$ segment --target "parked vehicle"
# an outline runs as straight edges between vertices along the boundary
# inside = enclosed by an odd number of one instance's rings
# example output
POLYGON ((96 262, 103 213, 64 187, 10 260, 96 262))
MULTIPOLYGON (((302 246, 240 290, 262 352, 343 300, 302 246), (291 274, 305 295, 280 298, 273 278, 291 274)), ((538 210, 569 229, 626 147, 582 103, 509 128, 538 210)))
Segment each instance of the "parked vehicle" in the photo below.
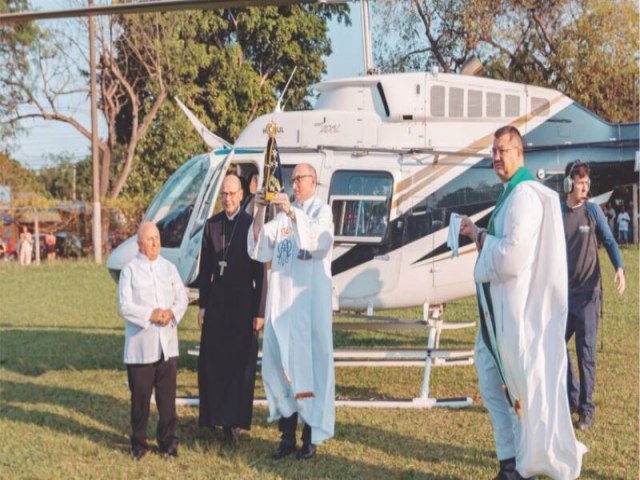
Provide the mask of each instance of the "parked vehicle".
MULTIPOLYGON (((73 234, 64 231, 55 233, 56 241, 56 256, 59 258, 79 258, 85 253, 81 242, 79 238, 73 234)), ((42 232, 39 236, 40 246, 40 255, 41 259, 45 259, 47 255, 46 256, 45 234, 42 232)))

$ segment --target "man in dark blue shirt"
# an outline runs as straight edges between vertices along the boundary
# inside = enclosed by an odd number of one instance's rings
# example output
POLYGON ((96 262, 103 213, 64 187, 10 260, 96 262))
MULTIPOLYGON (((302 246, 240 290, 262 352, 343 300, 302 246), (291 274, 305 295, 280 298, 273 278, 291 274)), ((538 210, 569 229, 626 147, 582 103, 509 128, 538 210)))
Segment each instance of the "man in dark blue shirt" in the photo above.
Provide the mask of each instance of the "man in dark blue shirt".
POLYGON ((620 252, 604 215, 598 205, 587 201, 590 185, 590 170, 587 164, 578 160, 567 164, 565 171, 564 189, 568 196, 562 207, 566 239, 569 283, 569 313, 567 323, 566 342, 575 334, 575 339, 579 376, 579 386, 574 374, 568 350, 568 391, 571 410, 579 414, 577 429, 588 430, 593 422, 595 407, 592 396, 595 383, 596 357, 596 341, 601 294, 600 287, 600 269, 597 248, 599 238, 605 247, 615 271, 614 281, 619 293, 623 294, 625 287, 625 279, 620 252))

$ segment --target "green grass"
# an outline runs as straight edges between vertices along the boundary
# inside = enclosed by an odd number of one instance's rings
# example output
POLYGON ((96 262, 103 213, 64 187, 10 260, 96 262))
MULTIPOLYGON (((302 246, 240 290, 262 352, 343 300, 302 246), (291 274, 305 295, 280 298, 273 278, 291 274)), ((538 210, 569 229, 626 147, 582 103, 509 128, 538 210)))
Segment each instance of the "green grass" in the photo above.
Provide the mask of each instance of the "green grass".
MULTIPOLYGON (((22 269, 17 265, 0 263, 0 478, 333 478, 464 479, 493 478, 496 468, 489 416, 481 406, 474 367, 435 368, 432 375, 431 394, 437 397, 470 395, 476 404, 466 410, 383 410, 338 408, 335 439, 322 444, 318 458, 307 463, 290 459, 275 463, 268 457, 278 438, 276 426, 266 424, 266 409, 255 408, 252 432, 244 435, 236 448, 225 447, 219 434, 197 428, 197 409, 179 408, 180 457, 171 463, 154 454, 135 464, 128 457, 129 397, 122 358, 123 322, 117 315, 115 285, 104 268, 83 260, 22 269)), ((639 330, 638 325, 638 250, 630 248, 623 251, 627 272, 627 291, 621 299, 613 291, 612 273, 606 255, 601 260, 605 274, 605 310, 599 337, 596 423, 592 430, 577 435, 591 449, 584 459, 583 479, 638 479, 639 330)), ((422 368, 337 368, 337 398, 409 399, 418 395, 422 379, 422 368)), ((365 346, 407 347, 426 344, 424 331, 378 332, 336 332, 336 347, 365 346)), ((197 394, 196 361, 185 352, 200 339, 193 306, 180 326, 181 350, 178 378, 179 395, 197 394)), ((448 305, 444 316, 454 321, 475 318, 475 299, 465 299, 448 305)), ((445 332, 441 345, 456 348, 471 347, 475 333, 471 330, 445 332)), ((392 312, 407 318, 418 318, 418 309, 392 312)), ((151 439, 157 417, 153 413, 148 434, 151 439)), ((263 395, 260 379, 256 394, 263 395)))

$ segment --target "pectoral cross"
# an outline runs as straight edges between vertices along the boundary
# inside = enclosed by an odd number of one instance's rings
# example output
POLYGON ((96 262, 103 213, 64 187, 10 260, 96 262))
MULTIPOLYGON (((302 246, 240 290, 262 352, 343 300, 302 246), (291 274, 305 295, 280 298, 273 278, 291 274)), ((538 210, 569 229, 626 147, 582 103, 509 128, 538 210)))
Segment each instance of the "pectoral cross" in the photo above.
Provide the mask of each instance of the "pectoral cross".
POLYGON ((227 266, 227 262, 223 260, 221 261, 219 261, 218 264, 220 267, 220 271, 219 275, 222 276, 223 276, 225 267, 227 266))

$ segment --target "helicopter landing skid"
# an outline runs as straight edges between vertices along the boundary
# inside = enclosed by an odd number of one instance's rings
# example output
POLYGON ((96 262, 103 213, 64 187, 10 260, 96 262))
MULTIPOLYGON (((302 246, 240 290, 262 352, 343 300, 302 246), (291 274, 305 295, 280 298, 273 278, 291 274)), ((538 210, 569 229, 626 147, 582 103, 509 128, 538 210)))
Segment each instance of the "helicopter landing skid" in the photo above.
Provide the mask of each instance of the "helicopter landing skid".
MULTIPOLYGON (((392 317, 368 316, 359 316, 349 315, 348 318, 363 319, 355 322, 339 322, 333 324, 334 330, 385 330, 428 329, 427 349, 401 349, 391 350, 369 349, 336 349, 334 353, 335 367, 393 367, 424 366, 424 373, 420 396, 410 400, 336 400, 336 406, 356 408, 392 408, 419 409, 440 407, 455 408, 465 408, 473 405, 473 400, 469 397, 435 398, 429 397, 431 368, 435 366, 457 366, 474 364, 473 349, 439 349, 440 335, 443 330, 470 328, 475 326, 476 322, 461 322, 445 323, 439 316, 417 321, 405 321, 392 317)), ((199 402, 198 397, 185 397, 176 399, 176 406, 198 406, 199 402)), ((198 346, 188 350, 189 355, 197 356, 199 352, 198 346)), ((266 399, 254 399, 254 405, 266 405, 266 399)), ((261 364, 262 352, 259 352, 257 364, 261 364)), ((339 314, 333 316, 345 316, 339 314)))

